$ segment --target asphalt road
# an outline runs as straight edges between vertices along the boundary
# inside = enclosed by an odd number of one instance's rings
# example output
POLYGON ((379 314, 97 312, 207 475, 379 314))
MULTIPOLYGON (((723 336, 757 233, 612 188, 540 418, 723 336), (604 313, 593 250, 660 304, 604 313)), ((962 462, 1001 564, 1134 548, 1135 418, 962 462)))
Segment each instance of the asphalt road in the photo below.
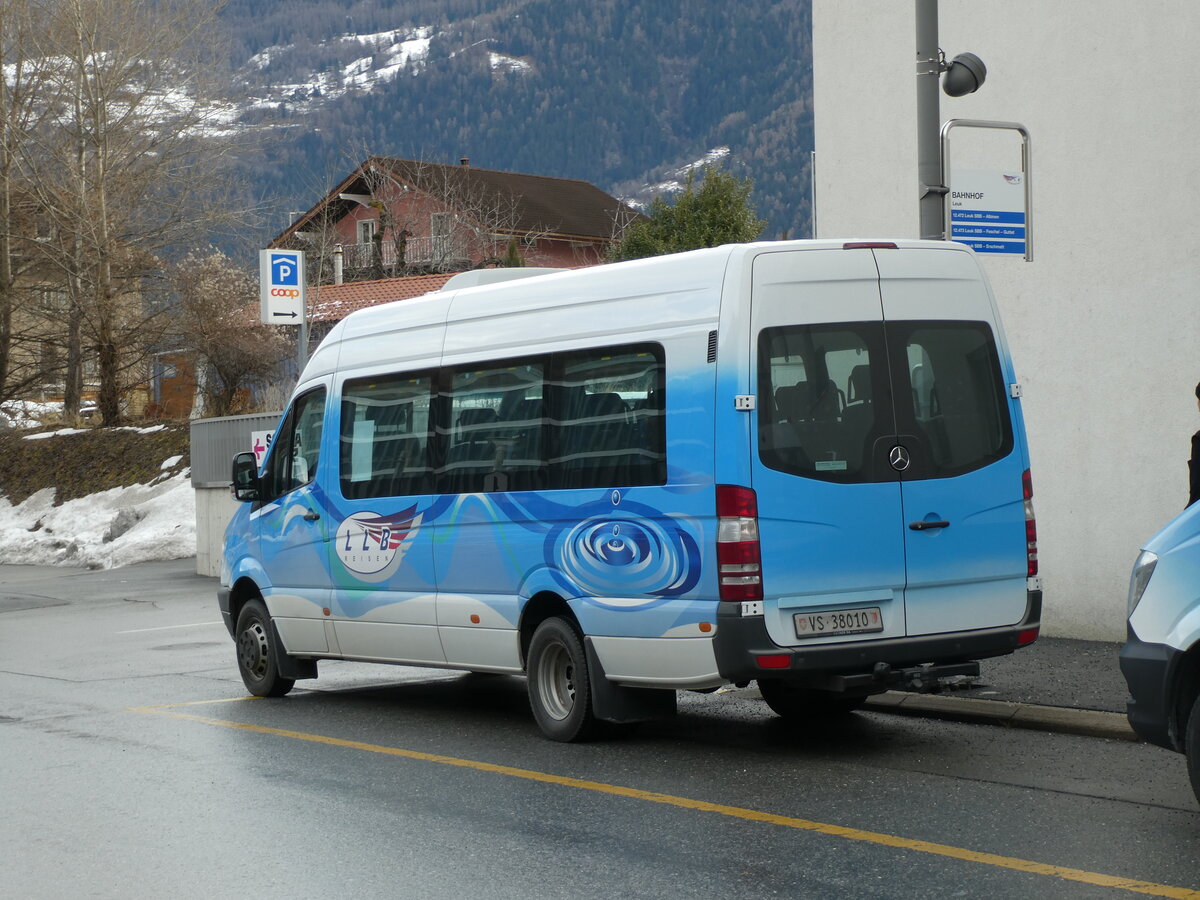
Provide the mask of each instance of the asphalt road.
POLYGON ((1137 743, 869 713, 854 714, 839 725, 789 727, 748 692, 681 696, 680 715, 616 740, 565 746, 542 739, 531 719, 521 679, 324 662, 321 676, 279 701, 246 699, 214 600, 215 581, 191 574, 183 561, 95 573, 0 566, 0 895, 20 898, 314 896, 450 898, 1092 896, 1200 896, 1200 818, 1180 758, 1137 743))

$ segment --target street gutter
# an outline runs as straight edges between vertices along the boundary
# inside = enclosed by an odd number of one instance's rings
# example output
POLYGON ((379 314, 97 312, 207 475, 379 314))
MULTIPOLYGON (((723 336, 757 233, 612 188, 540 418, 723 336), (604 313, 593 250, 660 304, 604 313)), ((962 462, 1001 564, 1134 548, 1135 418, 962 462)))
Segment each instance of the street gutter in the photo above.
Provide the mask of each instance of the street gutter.
POLYGON ((894 691, 889 691, 867 699, 864 709, 876 712, 931 718, 970 723, 995 725, 1136 742, 1141 740, 1131 728, 1126 717, 1117 713, 1019 703, 1007 701, 952 697, 894 691))

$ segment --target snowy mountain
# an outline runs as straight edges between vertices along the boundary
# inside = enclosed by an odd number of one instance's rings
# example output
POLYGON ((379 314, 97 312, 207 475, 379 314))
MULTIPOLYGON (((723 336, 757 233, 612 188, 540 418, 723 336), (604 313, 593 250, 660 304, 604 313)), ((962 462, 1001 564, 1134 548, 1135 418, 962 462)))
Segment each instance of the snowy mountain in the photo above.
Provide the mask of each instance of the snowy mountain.
POLYGON ((244 160, 262 200, 276 207, 267 231, 276 232, 369 153, 452 162, 465 155, 482 167, 585 179, 635 202, 676 189, 690 167, 708 161, 754 180, 759 213, 769 221, 767 235, 809 233, 809 153, 812 148, 809 0, 769 0, 749 6, 706 0, 656 0, 655 4, 607 0, 581 5, 544 0, 452 0, 442 3, 389 0, 347 7, 315 2, 289 4, 286 18, 268 0, 235 0, 223 13, 235 37, 233 59, 240 122, 271 138, 258 156, 244 160))

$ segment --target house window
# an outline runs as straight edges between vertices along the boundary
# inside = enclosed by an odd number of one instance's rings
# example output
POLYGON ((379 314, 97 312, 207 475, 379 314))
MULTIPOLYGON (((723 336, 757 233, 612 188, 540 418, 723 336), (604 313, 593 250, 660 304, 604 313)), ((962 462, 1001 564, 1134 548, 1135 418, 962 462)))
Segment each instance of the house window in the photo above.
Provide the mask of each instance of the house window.
POLYGON ((357 243, 362 244, 368 244, 372 242, 377 231, 377 220, 371 219, 366 219, 357 221, 357 243))
POLYGON ((38 306, 42 312, 53 314, 65 313, 69 308, 69 297, 65 291, 49 288, 39 288, 37 292, 38 306))
POLYGON ((39 242, 48 242, 54 239, 56 235, 56 229, 53 222, 45 219, 37 219, 35 226, 35 239, 39 242))

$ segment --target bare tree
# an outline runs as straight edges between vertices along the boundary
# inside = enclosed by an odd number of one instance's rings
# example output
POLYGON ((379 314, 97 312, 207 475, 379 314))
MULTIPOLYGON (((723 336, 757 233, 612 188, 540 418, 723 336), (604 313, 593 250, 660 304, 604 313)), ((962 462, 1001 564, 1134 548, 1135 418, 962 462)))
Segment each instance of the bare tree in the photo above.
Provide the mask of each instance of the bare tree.
POLYGON ((58 267, 73 301, 67 324, 67 412, 76 408, 82 345, 86 341, 97 357, 100 414, 107 425, 120 420, 122 393, 145 375, 145 359, 166 324, 167 306, 156 292, 163 284, 161 255, 170 248, 193 244, 237 208, 219 200, 203 202, 203 194, 220 192, 222 170, 231 157, 235 135, 223 122, 224 108, 212 101, 216 91, 206 80, 215 70, 219 53, 211 38, 219 5, 202 0, 46 0, 49 21, 34 50, 39 58, 56 60, 43 96, 50 115, 23 156, 25 172, 40 205, 68 238, 46 259, 58 267))
POLYGON ((213 251, 206 255, 190 254, 173 269, 171 279, 179 299, 178 329, 181 343, 196 353, 198 379, 205 406, 204 415, 221 416, 236 412, 239 394, 253 384, 269 382, 278 374, 280 363, 291 354, 291 342, 280 329, 258 323, 256 316, 258 305, 258 277, 240 269, 221 252, 213 251), (207 366, 212 372, 200 375, 202 366, 207 366))
POLYGON ((397 246, 394 258, 403 261, 404 267, 447 272, 466 266, 502 265, 505 258, 536 258, 537 241, 551 233, 545 223, 530 223, 524 213, 524 198, 509 189, 491 185, 472 177, 469 167, 368 156, 362 172, 380 211, 380 232, 397 246), (428 219, 441 224, 429 228, 428 245, 420 247, 416 263, 408 261, 408 253, 399 251, 402 243, 407 251, 409 238, 424 231, 428 219))
POLYGON ((6 0, 0 19, 0 400, 8 399, 45 380, 51 373, 45 371, 46 356, 36 350, 36 339, 44 335, 24 313, 30 310, 37 292, 29 283, 36 278, 36 242, 53 237, 39 220, 21 180, 19 162, 47 109, 40 99, 45 87, 50 60, 30 54, 30 47, 46 22, 38 9, 26 0, 6 0))

